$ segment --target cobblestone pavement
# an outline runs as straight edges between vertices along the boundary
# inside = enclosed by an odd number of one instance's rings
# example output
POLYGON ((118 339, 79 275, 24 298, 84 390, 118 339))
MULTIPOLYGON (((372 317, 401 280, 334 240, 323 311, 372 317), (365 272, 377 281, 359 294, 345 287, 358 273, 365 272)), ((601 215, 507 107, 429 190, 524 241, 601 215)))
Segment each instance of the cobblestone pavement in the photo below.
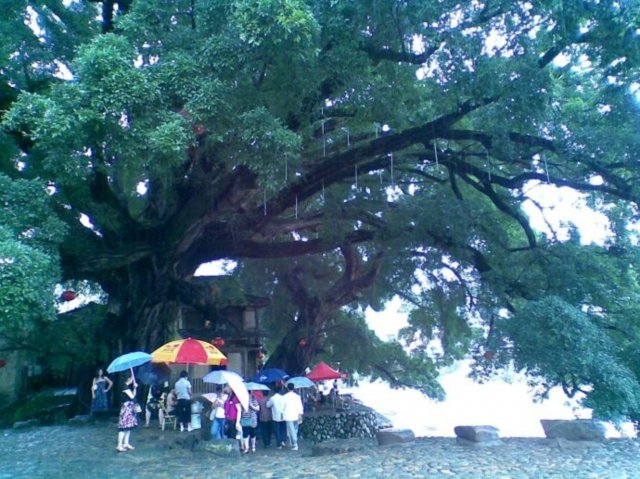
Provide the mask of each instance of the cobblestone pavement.
POLYGON ((0 430, 0 479, 41 478, 134 478, 138 479, 191 478, 270 478, 274 479, 297 478, 341 479, 346 478, 392 478, 537 479, 627 479, 640 478, 640 441, 629 439, 611 439, 603 443, 572 443, 536 438, 505 438, 500 445, 478 447, 458 445, 454 438, 419 438, 415 443, 397 446, 375 447, 358 452, 333 456, 311 457, 310 445, 302 439, 300 451, 268 449, 237 458, 220 458, 202 450, 191 451, 175 447, 175 440, 182 434, 175 431, 162 432, 155 428, 133 430, 131 442, 137 450, 124 453, 115 452, 116 426, 110 422, 90 425, 38 427, 22 430, 0 430))

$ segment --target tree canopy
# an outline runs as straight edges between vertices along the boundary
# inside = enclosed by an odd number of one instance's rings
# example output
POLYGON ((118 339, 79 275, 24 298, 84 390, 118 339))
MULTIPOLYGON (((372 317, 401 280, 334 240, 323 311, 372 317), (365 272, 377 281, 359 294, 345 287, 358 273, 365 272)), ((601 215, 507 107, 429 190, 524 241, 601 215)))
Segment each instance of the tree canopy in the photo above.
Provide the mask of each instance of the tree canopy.
POLYGON ((156 347, 169 337, 176 316, 186 308, 207 310, 192 275, 201 264, 226 257, 241 262, 237 276, 247 289, 272 294, 269 362, 299 372, 318 354, 340 359, 345 366, 438 396, 437 367, 471 352, 478 357, 478 375, 513 360, 549 386, 562 385, 569 394, 583 391, 598 415, 640 418, 636 312, 638 308, 636 237, 628 227, 638 208, 638 130, 639 2, 583 1, 344 1, 266 0, 30 1, 1 1, 5 14, 0 26, 0 115, 0 182, 7 192, 0 207, 0 276, 13 278, 2 290, 2 334, 6 339, 20 325, 53 316, 52 286, 58 281, 91 281, 109 297, 101 322, 110 329, 109 347, 156 347), (593 208, 610 216, 611 234, 604 246, 582 246, 575 231, 568 242, 536 232, 524 210, 534 184, 570 187, 585 194, 593 208), (368 306, 379 309, 396 294, 414 307, 399 342, 382 342, 366 326, 362 311, 368 306), (430 353, 436 339, 441 349, 430 353))

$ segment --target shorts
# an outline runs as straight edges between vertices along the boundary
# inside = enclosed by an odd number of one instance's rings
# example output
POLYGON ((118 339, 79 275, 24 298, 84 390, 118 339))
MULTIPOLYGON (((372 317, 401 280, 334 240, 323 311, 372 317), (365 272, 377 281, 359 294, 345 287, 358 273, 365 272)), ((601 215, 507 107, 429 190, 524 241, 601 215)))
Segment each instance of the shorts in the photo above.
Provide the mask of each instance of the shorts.
POLYGON ((255 438, 257 434, 257 427, 243 426, 242 429, 244 438, 255 438))

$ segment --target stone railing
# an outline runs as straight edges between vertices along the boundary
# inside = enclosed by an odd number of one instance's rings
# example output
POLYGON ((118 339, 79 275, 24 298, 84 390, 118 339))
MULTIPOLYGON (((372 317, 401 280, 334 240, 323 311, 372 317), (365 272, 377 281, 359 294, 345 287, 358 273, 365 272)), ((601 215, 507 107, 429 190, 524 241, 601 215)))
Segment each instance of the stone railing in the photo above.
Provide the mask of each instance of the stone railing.
POLYGON ((301 435, 305 438, 317 443, 331 439, 364 438, 375 438, 378 430, 388 425, 381 423, 378 415, 372 410, 368 408, 360 406, 361 407, 354 407, 344 411, 318 411, 304 414, 304 420, 300 427, 301 435))

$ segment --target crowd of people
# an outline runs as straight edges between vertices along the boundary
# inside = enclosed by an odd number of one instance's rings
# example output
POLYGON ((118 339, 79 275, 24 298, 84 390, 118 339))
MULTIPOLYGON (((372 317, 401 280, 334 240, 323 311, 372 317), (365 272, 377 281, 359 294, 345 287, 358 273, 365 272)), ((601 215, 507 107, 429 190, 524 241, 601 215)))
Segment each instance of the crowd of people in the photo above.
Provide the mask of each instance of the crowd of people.
MULTIPOLYGON (((303 417, 304 410, 301 396, 296 392, 293 384, 277 383, 274 391, 249 391, 248 407, 243 407, 235 393, 229 386, 220 387, 216 393, 206 394, 209 406, 205 412, 211 423, 210 430, 212 440, 232 439, 237 441, 241 452, 245 454, 256 451, 256 444, 259 437, 263 448, 270 448, 274 438, 276 447, 280 449, 287 447, 294 451, 298 450, 298 429, 303 417)), ((145 426, 150 427, 153 420, 157 419, 163 430, 165 419, 174 417, 181 432, 192 432, 192 400, 193 390, 186 371, 182 371, 173 388, 167 386, 153 385, 149 387, 144 410, 145 426)), ((133 375, 126 380, 120 395, 121 404, 118 422, 118 434, 116 450, 121 453, 136 449, 130 443, 131 431, 139 425, 138 416, 144 412, 137 400, 138 385, 133 375)), ((100 371, 92 386, 92 390, 101 406, 106 403, 107 393, 114 384, 100 371)))
POLYGON ((286 387, 278 386, 273 396, 267 391, 250 391, 248 408, 243 408, 233 390, 227 387, 222 389, 213 395, 209 395, 211 406, 208 414, 211 422, 211 439, 218 440, 226 438, 238 440, 241 452, 245 454, 256 451, 256 445, 259 435, 263 448, 269 448, 272 444, 272 437, 275 437, 275 444, 278 449, 288 446, 293 450, 298 450, 298 428, 303 416, 303 407, 301 397, 295 391, 292 384, 286 387))

